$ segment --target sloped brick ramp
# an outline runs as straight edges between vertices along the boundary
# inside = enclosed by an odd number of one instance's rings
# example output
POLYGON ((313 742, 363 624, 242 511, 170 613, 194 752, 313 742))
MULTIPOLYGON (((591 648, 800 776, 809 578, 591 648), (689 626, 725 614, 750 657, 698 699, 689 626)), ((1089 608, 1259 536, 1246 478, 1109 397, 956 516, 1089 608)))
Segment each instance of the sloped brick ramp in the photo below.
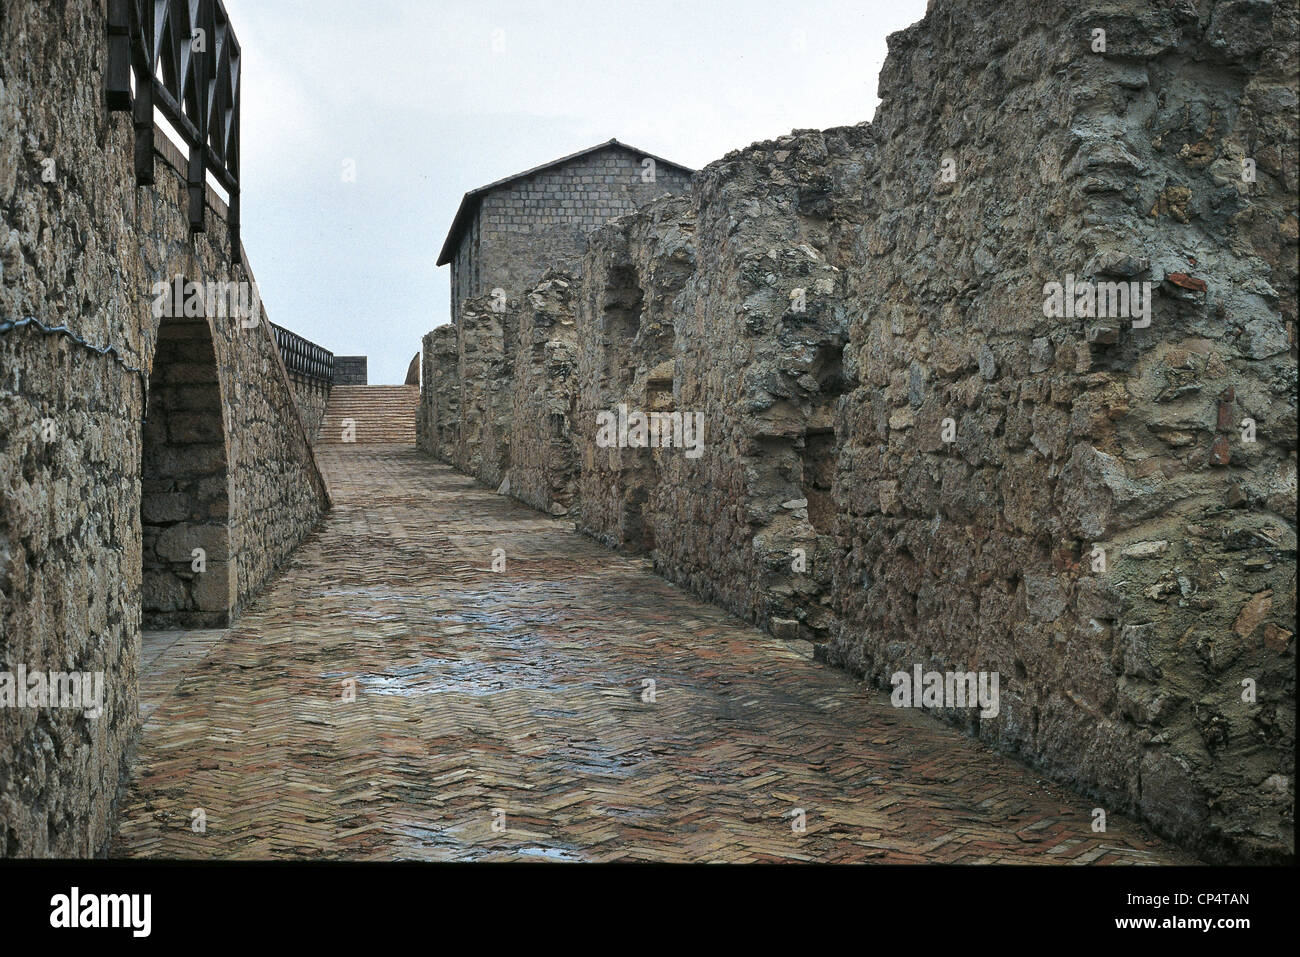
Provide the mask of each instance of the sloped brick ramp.
POLYGON ((430 860, 1187 863, 1189 859, 1112 813, 1106 834, 1091 832, 1091 803, 1037 780, 1032 773, 918 712, 893 709, 886 698, 681 591, 629 560, 407 448, 328 446, 319 453, 336 503, 327 521, 232 630, 147 636, 141 685, 147 722, 113 852, 118 856, 180 858, 430 860), (807 814, 804 834, 790 826, 796 807, 807 814), (496 548, 505 550, 505 571, 490 570, 496 548), (656 701, 641 700, 645 679, 655 681, 656 701), (195 808, 206 815, 202 834, 192 827, 195 808), (347 680, 355 680, 356 701, 344 701, 347 680))

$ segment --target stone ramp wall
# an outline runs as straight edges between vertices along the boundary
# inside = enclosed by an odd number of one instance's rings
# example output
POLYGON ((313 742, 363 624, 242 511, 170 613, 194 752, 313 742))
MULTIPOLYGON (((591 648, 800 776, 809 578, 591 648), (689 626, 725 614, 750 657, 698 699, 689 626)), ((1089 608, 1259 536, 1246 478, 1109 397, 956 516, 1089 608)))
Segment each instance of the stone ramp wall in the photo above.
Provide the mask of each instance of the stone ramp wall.
MULTIPOLYGON (((651 556, 659 572, 779 635, 816 641, 819 656, 887 688, 897 671, 997 671, 999 711, 934 708, 940 716, 1093 797, 1104 811, 1137 815, 1212 861, 1273 861, 1293 856, 1296 374, 1296 5, 1227 1, 1193 7, 936 0, 923 21, 893 37, 873 124, 794 134, 731 154, 696 174, 691 199, 663 199, 594 231, 571 287, 578 375, 556 380, 547 401, 574 401, 575 524, 604 543, 651 556), (602 447, 596 415, 618 408, 704 413, 705 453, 695 460, 676 449, 602 447), (1150 324, 1138 316, 1049 315, 1050 282, 1150 282, 1150 324), (1106 51, 1093 51, 1094 29, 1106 30, 1106 51)), ((545 434, 521 424, 538 392, 537 372, 508 361, 513 315, 460 330, 463 360, 453 369, 463 401, 460 434, 478 449, 509 430, 508 459, 459 461, 491 484, 527 462, 528 486, 565 481, 570 466, 543 457, 545 434), (516 426, 500 421, 502 376, 511 376, 516 426)))
MULTIPOLYGON (((0 549, 0 671, 47 669, 104 673, 104 710, 96 719, 77 709, 5 708, 0 725, 0 856, 87 856, 104 849, 112 828, 114 799, 128 749, 138 730, 137 697, 141 608, 141 452, 146 390, 158 337, 152 284, 182 275, 194 281, 249 279, 243 268, 230 269, 223 203, 209 192, 208 232, 190 237, 182 159, 158 131, 157 186, 135 187, 131 117, 104 110, 105 27, 102 3, 82 0, 52 7, 29 0, 7 0, 0 46, 0 321, 32 316, 48 327, 65 326, 71 333, 42 333, 32 324, 0 333, 0 549)), ((252 329, 233 318, 209 320, 223 402, 221 423, 228 467, 229 541, 234 563, 232 612, 246 605, 318 519, 329 502, 266 317, 252 329)))
POLYGON ((314 442, 319 434, 330 395, 330 386, 322 381, 291 374, 290 381, 292 392, 307 436, 314 442))

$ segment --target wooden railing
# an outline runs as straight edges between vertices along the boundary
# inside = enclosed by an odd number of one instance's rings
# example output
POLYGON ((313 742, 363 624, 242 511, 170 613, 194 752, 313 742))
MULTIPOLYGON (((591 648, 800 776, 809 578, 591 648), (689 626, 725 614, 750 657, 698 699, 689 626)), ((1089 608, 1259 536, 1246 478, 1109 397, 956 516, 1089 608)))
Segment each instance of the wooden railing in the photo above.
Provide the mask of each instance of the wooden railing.
POLYGON ((138 185, 154 184, 154 113, 155 107, 181 136, 189 148, 187 177, 190 228, 194 233, 205 230, 206 173, 210 173, 229 196, 227 223, 230 231, 231 262, 240 262, 240 103, 241 53, 222 0, 108 0, 108 53, 106 89, 109 110, 132 112, 135 137, 135 174, 138 185))

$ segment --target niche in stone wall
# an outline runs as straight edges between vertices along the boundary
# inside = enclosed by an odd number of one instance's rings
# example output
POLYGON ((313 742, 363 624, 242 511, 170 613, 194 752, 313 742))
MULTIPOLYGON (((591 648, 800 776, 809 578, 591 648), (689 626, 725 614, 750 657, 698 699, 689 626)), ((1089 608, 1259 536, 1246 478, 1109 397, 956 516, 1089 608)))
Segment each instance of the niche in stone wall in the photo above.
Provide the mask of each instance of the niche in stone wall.
POLYGON ((804 435, 803 447, 799 449, 802 471, 802 491, 807 503, 808 521, 819 535, 830 535, 834 530, 835 504, 833 498, 833 486, 836 464, 836 440, 832 430, 816 432, 810 431, 804 435))
MULTIPOLYGON (((637 269, 628 257, 626 247, 615 252, 605 271, 592 305, 598 312, 600 393, 597 401, 600 409, 614 414, 622 407, 622 420, 626 426, 629 413, 648 413, 645 379, 638 382, 638 372, 653 364, 653 356, 647 356, 642 336, 645 296, 637 269)), ((613 493, 614 536, 618 544, 634 552, 645 552, 653 548, 653 540, 644 518, 655 466, 650 449, 628 446, 613 449, 601 457, 611 470, 608 474, 613 493)))
POLYGON ((613 394, 620 396, 631 386, 640 356, 632 355, 632 347, 638 333, 642 310, 643 294, 635 269, 629 264, 622 264, 611 269, 603 292, 602 335, 606 343, 604 377, 613 394))
POLYGON ((814 400, 811 404, 803 441, 798 450, 800 459, 802 492, 808 503, 807 510, 809 521, 819 535, 832 535, 836 506, 832 496, 838 448, 833 426, 834 409, 839 397, 847 391, 850 384, 845 378, 842 360, 843 342, 837 338, 819 345, 811 374, 819 386, 814 400))
POLYGON ((819 344, 813 366, 808 372, 818 385, 806 408, 803 434, 792 444, 798 463, 794 476, 799 486, 795 496, 806 501, 805 513, 814 538, 799 543, 807 555, 807 567, 803 572, 793 575, 782 575, 768 595, 768 609, 775 630, 780 618, 782 631, 818 642, 828 639, 833 621, 830 599, 832 581, 829 558, 833 551, 837 504, 833 493, 839 447, 834 428, 834 406, 850 385, 842 371, 843 337, 837 336, 819 344))
POLYGON ((206 319, 170 318, 162 320, 150 379, 143 434, 141 473, 142 580, 142 624, 145 629, 222 626, 228 624, 235 599, 235 574, 230 553, 228 463, 217 362, 210 330, 206 319))

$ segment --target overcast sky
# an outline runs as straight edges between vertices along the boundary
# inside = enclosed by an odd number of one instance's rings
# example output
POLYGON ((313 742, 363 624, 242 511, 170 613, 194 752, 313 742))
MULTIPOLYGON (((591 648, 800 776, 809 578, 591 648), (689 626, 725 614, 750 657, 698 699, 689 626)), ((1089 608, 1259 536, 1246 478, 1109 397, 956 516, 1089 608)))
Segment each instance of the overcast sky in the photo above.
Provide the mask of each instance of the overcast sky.
POLYGON ((270 318, 340 355, 366 354, 371 383, 400 383, 424 333, 448 320, 448 269, 434 264, 462 195, 471 189, 613 137, 695 169, 748 144, 801 128, 824 128, 870 120, 876 105, 876 80, 886 52, 886 36, 924 16, 925 0, 762 0, 482 2, 478 0, 224 0, 244 53, 242 119, 243 239, 270 318))

